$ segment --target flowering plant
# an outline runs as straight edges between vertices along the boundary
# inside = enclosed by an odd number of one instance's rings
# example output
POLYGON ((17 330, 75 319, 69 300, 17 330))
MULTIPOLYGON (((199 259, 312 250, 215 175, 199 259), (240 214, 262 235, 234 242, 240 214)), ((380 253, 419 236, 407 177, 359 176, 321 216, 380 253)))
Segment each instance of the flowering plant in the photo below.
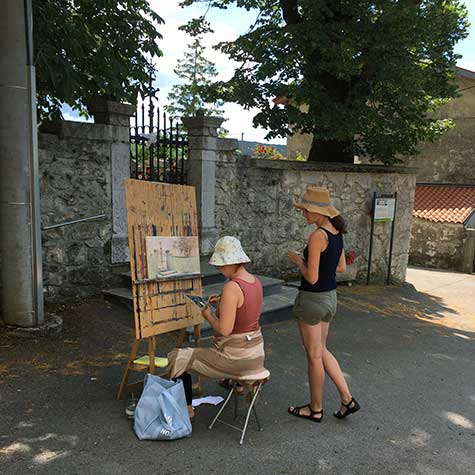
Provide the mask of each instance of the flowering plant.
POLYGON ((263 159, 278 160, 286 160, 287 158, 286 156, 276 150, 274 147, 270 146, 260 145, 256 145, 253 152, 253 158, 263 159))
POLYGON ((353 264, 355 261, 357 256, 355 250, 353 249, 351 250, 350 250, 345 254, 346 264, 349 265, 353 264))

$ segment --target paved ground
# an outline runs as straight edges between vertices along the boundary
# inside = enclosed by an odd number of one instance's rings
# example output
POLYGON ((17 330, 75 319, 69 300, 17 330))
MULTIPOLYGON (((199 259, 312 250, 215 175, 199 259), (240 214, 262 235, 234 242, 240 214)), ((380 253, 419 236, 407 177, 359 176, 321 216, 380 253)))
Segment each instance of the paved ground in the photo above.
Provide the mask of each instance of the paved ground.
POLYGON ((475 330, 475 278, 475 274, 467 274, 430 269, 418 268, 408 268, 407 277, 407 281, 412 284, 418 291, 429 295, 435 299, 439 299, 447 308, 445 314, 446 318, 454 317, 457 318, 457 315, 472 315, 474 318, 464 322, 469 325, 474 324, 470 329, 475 330))
MULTIPOLYGON (((207 406, 199 408, 192 437, 174 442, 139 442, 123 412, 125 403, 114 398, 132 336, 130 315, 97 299, 63 310, 64 330, 60 336, 34 340, 0 337, 0 471, 4 474, 40 473, 51 474, 193 473, 306 474, 474 474, 475 446, 475 336, 473 316, 451 307, 440 296, 418 292, 411 286, 398 287, 363 287, 341 288, 339 313, 333 325, 330 344, 341 363, 355 395, 363 406, 363 410, 344 421, 335 420, 330 413, 339 405, 334 388, 328 382, 325 393, 325 417, 322 425, 296 419, 286 413, 287 405, 307 402, 305 361, 295 324, 290 321, 264 327, 268 367, 273 375, 262 396, 259 412, 264 424, 264 432, 258 433, 251 426, 245 446, 239 447, 237 433, 223 426, 208 432, 207 426, 215 409, 207 406)), ((212 381, 204 386, 207 394, 221 394, 220 388, 212 381)), ((158 346, 165 349, 171 342, 161 341, 158 346)))

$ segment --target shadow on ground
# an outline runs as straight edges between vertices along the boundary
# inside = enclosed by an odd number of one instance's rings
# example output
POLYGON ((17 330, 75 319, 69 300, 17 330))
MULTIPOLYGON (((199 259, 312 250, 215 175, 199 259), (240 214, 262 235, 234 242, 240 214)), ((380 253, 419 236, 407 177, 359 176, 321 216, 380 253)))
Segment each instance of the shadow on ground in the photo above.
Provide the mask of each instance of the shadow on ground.
POLYGON ((415 318, 422 321, 455 329, 465 330, 469 332, 475 332, 475 313, 471 315, 464 314, 457 309, 449 306, 442 298, 422 292, 417 291, 413 285, 408 284, 401 286, 361 286, 354 288, 343 287, 339 288, 339 304, 349 310, 355 310, 376 316, 390 317, 415 318))
MULTIPOLYGON (((244 447, 238 446, 238 434, 223 426, 208 432, 207 425, 216 409, 209 406, 199 407, 191 438, 170 442, 138 442, 124 413, 125 402, 114 399, 133 337, 131 313, 98 299, 62 309, 65 327, 61 335, 31 340, 0 336, 0 471, 5 474, 32 473, 63 474, 187 473, 311 474, 318 473, 351 474, 421 474, 472 473, 475 450, 475 334, 446 324, 449 318, 465 320, 437 299, 417 292, 411 287, 355 287, 341 289, 339 311, 332 326, 329 345, 339 360, 354 393, 363 406, 362 411, 342 422, 332 418, 330 412, 338 406, 338 394, 328 381, 325 392, 325 418, 321 425, 295 419, 286 413, 287 405, 307 403, 306 364, 297 329, 291 320, 264 327, 268 367, 271 372, 271 380, 264 390, 258 410, 265 429, 260 433, 251 425, 244 447)), ((174 344, 170 338, 161 337, 157 343, 158 353, 165 354, 174 344)), ((205 383, 205 394, 224 394, 214 381, 205 383)))

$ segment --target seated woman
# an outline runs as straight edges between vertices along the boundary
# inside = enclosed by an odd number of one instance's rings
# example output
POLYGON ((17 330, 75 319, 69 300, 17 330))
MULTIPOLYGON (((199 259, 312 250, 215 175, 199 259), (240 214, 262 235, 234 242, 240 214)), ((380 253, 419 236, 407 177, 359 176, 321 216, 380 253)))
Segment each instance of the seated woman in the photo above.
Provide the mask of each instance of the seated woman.
POLYGON ((218 240, 209 263, 217 267, 228 280, 223 289, 222 296, 211 296, 208 301, 208 305, 202 312, 203 317, 208 321, 215 331, 213 346, 209 348, 192 348, 176 349, 168 354, 169 365, 168 374, 170 378, 179 378, 183 380, 190 418, 194 416, 192 405, 192 384, 189 372, 211 378, 228 378, 240 381, 254 381, 266 378, 270 374, 264 367, 264 343, 259 324, 263 301, 263 290, 259 279, 247 271, 244 264, 251 262, 237 238, 226 236, 218 240), (218 305, 215 317, 212 313, 210 307, 213 303, 218 305))

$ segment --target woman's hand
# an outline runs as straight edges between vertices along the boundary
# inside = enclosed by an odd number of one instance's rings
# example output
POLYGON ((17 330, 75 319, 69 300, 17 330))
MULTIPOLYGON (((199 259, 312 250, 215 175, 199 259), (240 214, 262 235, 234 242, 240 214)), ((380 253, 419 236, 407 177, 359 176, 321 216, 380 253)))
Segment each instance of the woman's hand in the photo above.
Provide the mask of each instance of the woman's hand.
POLYGON ((295 251, 288 251, 288 253, 287 255, 289 260, 298 266, 302 265, 304 262, 302 257, 301 254, 295 251))
POLYGON ((213 319, 213 316, 209 305, 206 306, 206 307, 201 310, 201 313, 204 318, 208 321, 210 321, 210 319, 213 319))
POLYGON ((221 299, 221 295, 219 294, 213 294, 209 296, 208 301, 208 305, 210 305, 216 307, 219 305, 221 299))

